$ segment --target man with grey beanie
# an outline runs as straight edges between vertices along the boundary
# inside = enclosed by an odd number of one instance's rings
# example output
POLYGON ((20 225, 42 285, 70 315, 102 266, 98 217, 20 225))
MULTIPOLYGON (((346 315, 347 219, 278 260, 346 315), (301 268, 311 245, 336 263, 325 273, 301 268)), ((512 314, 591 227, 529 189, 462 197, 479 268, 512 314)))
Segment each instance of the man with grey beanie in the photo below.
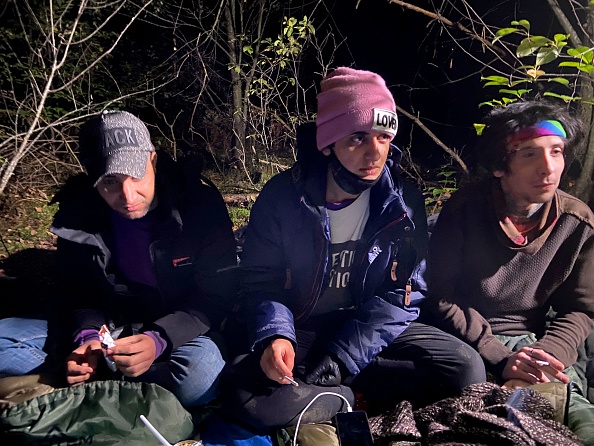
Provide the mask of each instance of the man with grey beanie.
MULTIPOLYGON (((125 111, 108 111, 92 118, 81 127, 79 138, 80 159, 87 173, 71 178, 54 198, 60 205, 50 231, 58 236, 57 247, 61 299, 57 319, 66 332, 67 343, 73 346, 65 352, 65 373, 67 385, 75 385, 98 379, 114 378, 156 383, 172 391, 184 406, 189 407, 207 403, 217 395, 218 376, 225 364, 214 333, 233 303, 236 292, 233 279, 236 263, 235 243, 230 219, 221 196, 216 187, 197 172, 186 168, 163 153, 155 151, 148 129, 140 119, 125 111), (99 337, 107 329, 115 340, 112 344, 99 337)), ((8 318, 0 321, 0 375, 15 375, 53 372, 54 357, 46 355, 53 347, 48 336, 48 324, 53 318, 8 318)))
POLYGON ((266 184, 252 209, 243 251, 241 293, 244 305, 237 315, 244 320, 249 337, 248 353, 238 356, 224 377, 223 396, 231 415, 263 431, 296 424, 301 414, 303 423, 322 422, 345 410, 344 398, 352 404, 356 393, 360 394, 376 409, 406 399, 418 406, 458 393, 465 385, 486 380, 484 368, 479 356, 468 346, 436 328, 418 323, 419 305, 425 296, 424 259, 406 239, 415 228, 403 199, 400 178, 388 165, 398 160, 400 152, 392 143, 398 127, 395 102, 383 79, 375 73, 343 67, 332 72, 321 82, 316 123, 316 140, 309 143, 298 140, 298 162, 290 169, 277 175, 266 184))

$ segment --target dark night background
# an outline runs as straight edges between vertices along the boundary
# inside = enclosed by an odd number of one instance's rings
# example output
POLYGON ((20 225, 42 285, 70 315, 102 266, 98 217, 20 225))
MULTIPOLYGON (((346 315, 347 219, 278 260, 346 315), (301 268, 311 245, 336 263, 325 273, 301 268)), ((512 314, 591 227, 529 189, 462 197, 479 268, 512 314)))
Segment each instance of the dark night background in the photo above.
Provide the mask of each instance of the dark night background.
MULTIPOLYGON (((472 41, 466 34, 454 29, 444 30, 440 24, 419 13, 385 1, 361 0, 356 10, 357 0, 336 1, 331 10, 338 29, 347 38, 346 46, 339 48, 334 66, 347 65, 377 72, 385 78, 399 106, 418 116, 439 138, 471 162, 471 147, 477 137, 472 124, 478 122, 489 107, 478 107, 479 103, 492 97, 496 91, 483 88, 480 81, 481 76, 494 74, 461 50, 452 40, 448 32, 474 53, 485 52, 479 41, 472 41)), ((529 19, 535 33, 546 35, 562 32, 549 7, 541 0, 506 1, 480 0, 472 3, 476 13, 489 25, 503 28, 509 26, 512 20, 529 19)), ((425 167, 437 167, 444 163, 443 151, 418 127, 411 129, 412 121, 400 116, 400 126, 395 142, 402 147, 410 146, 413 157, 420 160, 425 167)), ((455 22, 461 19, 460 14, 451 8, 442 10, 442 16, 455 22)), ((433 10, 430 1, 410 2, 428 10, 433 10)), ((469 28, 469 23, 466 19, 462 24, 469 28)))
MULTIPOLYGON (((211 170, 224 176, 237 169, 232 151, 249 144, 235 144, 233 123, 234 109, 232 87, 239 85, 238 103, 246 103, 245 84, 248 74, 242 71, 239 82, 233 84, 230 67, 239 62, 228 55, 226 22, 214 21, 221 3, 214 0, 155 1, 153 12, 134 22, 111 54, 76 86, 79 97, 61 94, 50 95, 43 106, 47 121, 80 109, 95 112, 104 107, 130 109, 146 122, 161 145, 175 153, 200 152, 211 170), (212 29, 216 28, 212 40, 199 37, 212 29), (146 88, 160 84, 153 92, 146 88)), ((414 115, 446 145, 454 150, 472 167, 472 147, 477 139, 473 126, 490 107, 479 107, 480 103, 498 96, 497 87, 482 88, 481 77, 496 74, 497 59, 480 43, 454 27, 447 27, 423 14, 385 0, 303 0, 295 2, 242 0, 235 2, 234 20, 253 27, 259 6, 269 7, 268 21, 261 36, 237 25, 237 32, 245 33, 243 43, 264 42, 263 37, 275 39, 282 30, 282 17, 302 18, 304 14, 313 20, 317 42, 332 34, 337 47, 323 48, 322 59, 328 69, 344 65, 377 72, 385 78, 400 108, 414 115)), ((250 135, 264 135, 251 139, 255 161, 243 168, 261 175, 259 160, 279 157, 281 165, 291 164, 294 153, 295 123, 311 118, 315 110, 315 95, 322 77, 318 52, 314 45, 306 45, 304 52, 299 52, 298 81, 307 92, 305 100, 291 89, 285 89, 266 104, 270 115, 260 118, 257 93, 249 95, 252 108, 248 113, 250 135)), ((440 8, 444 18, 481 32, 510 26, 512 20, 529 19, 534 33, 549 36, 562 31, 547 2, 540 0, 408 0, 412 4, 431 12, 440 8), (471 3, 473 22, 468 19, 469 11, 455 9, 471 3)), ((23 178, 38 185, 41 178, 52 186, 61 183, 66 175, 80 170, 70 148, 75 147, 79 122, 73 121, 59 128, 70 145, 42 138, 37 143, 36 150, 50 153, 56 160, 55 172, 41 173, 35 157, 27 158, 16 174, 14 184, 21 186, 23 178)), ((459 167, 421 128, 401 114, 396 144, 408 151, 419 170, 414 178, 421 183, 449 164, 459 167)), ((23 26, 14 10, 6 7, 0 14, 5 32, 0 47, 4 48, 5 67, 24 67, 39 62, 30 55, 45 42, 33 26, 23 26), (17 31, 31 28, 32 50, 17 31)), ((92 44, 75 54, 57 83, 67 80, 97 57, 125 27, 130 17, 129 11, 118 15, 92 39, 92 44)), ((21 69, 16 76, 5 76, 3 88, 25 98, 30 88, 29 71, 21 69)), ((107 17, 109 8, 85 15, 88 31, 107 17)), ((270 79, 283 81, 295 75, 290 69, 279 75, 275 72, 270 79)), ((261 184, 248 184, 249 189, 259 190, 261 184)), ((30 20, 43 11, 30 11, 30 20)), ((40 10, 45 0, 35 0, 40 10)), ((231 53, 239 59, 240 50, 231 53)))
MULTIPOLYGON (((479 107, 480 103, 497 95, 497 89, 482 88, 481 77, 496 74, 493 70, 473 58, 478 55, 484 62, 494 59, 480 43, 457 29, 447 28, 423 14, 383 0, 327 0, 320 2, 306 2, 274 12, 274 17, 285 16, 301 17, 304 13, 312 18, 318 40, 330 32, 334 34, 338 47, 324 49, 324 62, 332 61, 329 67, 348 66, 377 72, 384 77, 399 106, 416 116, 448 146, 456 151, 472 167, 472 147, 477 139, 473 124, 480 122, 483 114, 489 111, 489 107, 479 107)), ((529 19, 535 34, 550 35, 562 31, 549 6, 542 0, 479 0, 472 3, 476 17, 475 26, 481 31, 480 20, 490 27, 501 28, 510 26, 512 20, 529 19)), ((426 171, 448 164, 452 160, 426 133, 404 116, 400 116, 400 124, 395 143, 402 148, 410 148, 413 160, 426 171)), ((169 51, 171 37, 154 35, 154 29, 147 30, 137 23, 137 31, 129 36, 129 45, 137 48, 136 55, 142 58, 147 51, 147 39, 159 51, 169 51)), ((462 24, 469 29, 472 25, 464 15, 468 11, 458 11, 446 1, 440 0, 413 0, 408 2, 429 11, 435 11, 438 6, 448 3, 441 12, 445 18, 462 24)), ((322 78, 315 52, 310 48, 300 68, 300 82, 304 85, 315 84, 317 89, 322 78)), ((180 102, 178 107, 172 105, 172 99, 168 99, 166 108, 172 113, 170 121, 180 108, 187 109, 188 103, 180 102)), ((140 112, 140 117, 149 122, 159 123, 159 118, 152 115, 150 108, 140 112)), ((268 22, 268 35, 274 35, 280 31, 278 19, 268 22)), ((310 90, 309 105, 315 102, 315 92, 310 90)), ((130 57, 130 51, 125 50, 126 57, 130 57)), ((464 2, 451 2, 458 6, 464 2)), ((195 73, 185 73, 195 77, 195 73)))

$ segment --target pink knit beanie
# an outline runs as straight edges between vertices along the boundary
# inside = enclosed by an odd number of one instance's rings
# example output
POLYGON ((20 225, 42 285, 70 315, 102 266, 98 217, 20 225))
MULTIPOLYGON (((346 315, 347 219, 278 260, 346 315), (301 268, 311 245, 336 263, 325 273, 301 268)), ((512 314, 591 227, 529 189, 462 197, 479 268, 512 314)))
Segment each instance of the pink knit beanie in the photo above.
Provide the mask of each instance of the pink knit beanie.
POLYGON ((374 130, 382 131, 395 135, 398 127, 395 102, 382 77, 372 72, 354 69, 346 67, 339 67, 321 81, 321 92, 317 95, 318 107, 316 122, 317 130, 317 148, 321 150, 331 145, 341 138, 360 131, 367 132, 374 130))

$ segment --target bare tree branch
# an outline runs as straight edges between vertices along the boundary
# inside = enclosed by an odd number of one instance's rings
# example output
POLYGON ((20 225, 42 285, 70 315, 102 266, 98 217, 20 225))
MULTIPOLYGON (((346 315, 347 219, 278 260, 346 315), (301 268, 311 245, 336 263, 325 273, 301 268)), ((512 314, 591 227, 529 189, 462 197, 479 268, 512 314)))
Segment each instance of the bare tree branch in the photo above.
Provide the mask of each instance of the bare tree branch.
POLYGON ((399 0, 386 0, 390 3, 395 4, 422 14, 435 20, 449 27, 457 28, 459 30, 463 32, 473 39, 480 41, 485 46, 505 60, 508 56, 508 54, 477 33, 467 28, 459 22, 455 22, 443 16, 438 12, 432 12, 406 2, 399 0))
POLYGON ((465 173, 468 173, 468 167, 458 154, 452 149, 445 144, 428 128, 423 124, 419 118, 415 116, 403 109, 397 105, 397 111, 401 113, 410 119, 424 131, 432 140, 457 162, 465 173))
MULTIPOLYGON (((0 143, 0 196, 3 192, 18 165, 29 155, 36 160, 45 151, 55 153, 61 147, 65 147, 64 154, 70 153, 69 145, 71 136, 63 130, 96 112, 128 98, 159 89, 172 80, 167 78, 123 94, 116 89, 113 97, 98 103, 92 103, 92 97, 84 98, 85 90, 81 81, 100 66, 101 61, 113 50, 133 23, 153 0, 143 1, 118 33, 104 35, 114 37, 107 50, 86 64, 84 59, 77 60, 90 46, 98 35, 97 30, 105 27, 106 23, 114 18, 128 0, 92 4, 87 0, 72 1, 61 3, 50 0, 45 8, 39 11, 33 11, 29 0, 11 0, 14 24, 22 29, 14 30, 27 46, 27 52, 18 54, 26 63, 19 63, 6 69, 6 77, 11 84, 13 78, 21 80, 28 75, 28 84, 13 85, 11 91, 1 90, 0 95, 7 111, 2 126, 2 139, 0 143), (107 12, 107 17, 97 21, 97 26, 80 31, 81 20, 91 8, 107 12), (60 108, 55 108, 51 112, 47 111, 49 100, 57 97, 62 103, 69 100, 73 107, 65 112, 60 108), (62 114, 56 118, 54 110, 59 110, 62 114), (31 22, 36 29, 31 31, 31 22), (63 78, 68 81, 59 83, 63 78)), ((46 173, 56 181, 56 176, 44 167, 46 173)), ((34 162, 28 167, 33 169, 34 162)))

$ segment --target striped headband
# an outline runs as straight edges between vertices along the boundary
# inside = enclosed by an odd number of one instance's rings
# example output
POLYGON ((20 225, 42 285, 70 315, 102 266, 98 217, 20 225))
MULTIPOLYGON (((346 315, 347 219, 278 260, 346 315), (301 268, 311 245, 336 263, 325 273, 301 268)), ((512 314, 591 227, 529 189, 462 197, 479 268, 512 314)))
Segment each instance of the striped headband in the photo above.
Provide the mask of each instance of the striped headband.
POLYGON ((561 123, 556 120, 545 120, 536 123, 535 125, 520 130, 510 138, 508 145, 512 147, 517 145, 526 140, 532 139, 543 136, 558 136, 564 138, 568 137, 561 123))

